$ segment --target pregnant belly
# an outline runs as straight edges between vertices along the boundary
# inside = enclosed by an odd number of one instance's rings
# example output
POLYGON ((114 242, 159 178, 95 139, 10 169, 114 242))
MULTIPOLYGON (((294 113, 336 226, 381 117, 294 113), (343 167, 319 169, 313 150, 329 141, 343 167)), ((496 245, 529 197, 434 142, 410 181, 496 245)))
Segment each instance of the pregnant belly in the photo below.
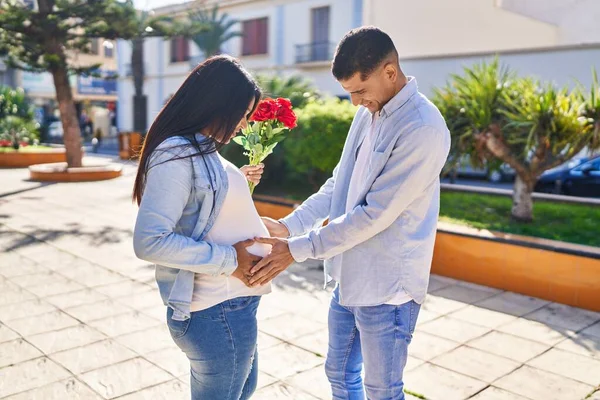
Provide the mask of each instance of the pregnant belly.
MULTIPOLYGON (((214 225, 207 235, 204 240, 210 243, 221 245, 233 245, 239 242, 257 237, 270 237, 269 232, 254 209, 254 213, 247 213, 245 216, 239 215, 235 218, 231 215, 221 218, 221 214, 217 219, 214 225)), ((255 243, 247 248, 247 251, 254 255, 262 257, 266 256, 270 251, 271 245, 260 243, 255 243)))

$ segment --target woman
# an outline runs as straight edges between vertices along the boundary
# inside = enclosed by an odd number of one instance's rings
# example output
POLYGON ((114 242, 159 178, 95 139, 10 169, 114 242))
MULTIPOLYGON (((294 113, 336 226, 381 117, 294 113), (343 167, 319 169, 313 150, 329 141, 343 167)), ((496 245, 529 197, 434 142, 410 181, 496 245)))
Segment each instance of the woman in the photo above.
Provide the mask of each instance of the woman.
POLYGON ((192 399, 236 400, 249 398, 255 390, 257 381, 257 330, 256 313, 261 295, 271 292, 269 285, 250 288, 247 283, 250 268, 270 251, 269 246, 253 242, 251 238, 269 235, 253 204, 246 179, 258 183, 263 168, 245 168, 245 174, 216 153, 246 126, 262 95, 255 82, 237 61, 227 56, 218 56, 209 59, 195 68, 159 114, 149 130, 143 147, 133 195, 139 209, 134 235, 134 249, 138 257, 156 264, 156 277, 162 298, 167 308, 167 322, 172 338, 190 360, 192 399))

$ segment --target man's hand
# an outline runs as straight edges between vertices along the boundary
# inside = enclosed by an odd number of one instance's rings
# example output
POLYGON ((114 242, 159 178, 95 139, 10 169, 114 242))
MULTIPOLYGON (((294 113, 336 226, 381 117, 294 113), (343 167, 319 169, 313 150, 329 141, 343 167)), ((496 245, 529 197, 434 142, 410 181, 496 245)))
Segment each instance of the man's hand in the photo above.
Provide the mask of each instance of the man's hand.
POLYGON ((268 217, 261 217, 262 220, 266 227, 269 232, 270 236, 276 238, 287 238, 290 236, 290 232, 284 224, 278 221, 268 217))
POLYGON ((251 271, 250 283, 252 287, 266 284, 290 266, 295 261, 290 251, 287 239, 275 238, 255 238, 256 242, 273 245, 272 246, 271 252, 254 266, 251 271))
POLYGON ((260 183, 264 170, 264 164, 260 164, 255 166, 247 165, 240 168, 240 169, 248 181, 256 185, 260 183))
POLYGON ((261 259, 261 257, 253 255, 248 252, 246 248, 254 244, 255 242, 252 238, 244 241, 236 243, 233 247, 235 248, 237 255, 237 259, 238 265, 235 271, 230 275, 239 279, 243 282, 248 286, 250 286, 249 280, 251 276, 251 270, 261 259))

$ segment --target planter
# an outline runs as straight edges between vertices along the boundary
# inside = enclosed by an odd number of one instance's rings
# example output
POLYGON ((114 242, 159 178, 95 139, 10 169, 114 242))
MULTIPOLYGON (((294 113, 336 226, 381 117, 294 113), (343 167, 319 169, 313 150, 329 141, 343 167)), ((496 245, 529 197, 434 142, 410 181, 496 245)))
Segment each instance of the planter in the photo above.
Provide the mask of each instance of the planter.
POLYGON ((35 164, 54 163, 66 162, 66 153, 64 148, 59 148, 55 149, 50 149, 42 151, 10 152, 0 152, 0 168, 25 168, 35 164))
POLYGON ((497 288, 600 312, 600 248, 549 240, 462 227, 440 222, 437 235, 432 268, 432 272, 444 276, 497 288))
MULTIPOLYGON (((474 283, 600 312, 600 248, 530 237, 474 229, 440 222, 438 228, 432 266, 432 273, 474 283)), ((285 216, 292 212, 296 205, 285 200, 255 196, 255 203, 260 215, 277 219, 285 216)))
POLYGON ((89 165, 77 168, 67 168, 67 163, 54 163, 50 164, 40 164, 29 166, 30 176, 31 180, 49 182, 78 182, 99 181, 117 178, 122 175, 122 166, 118 164, 96 165, 89 165))

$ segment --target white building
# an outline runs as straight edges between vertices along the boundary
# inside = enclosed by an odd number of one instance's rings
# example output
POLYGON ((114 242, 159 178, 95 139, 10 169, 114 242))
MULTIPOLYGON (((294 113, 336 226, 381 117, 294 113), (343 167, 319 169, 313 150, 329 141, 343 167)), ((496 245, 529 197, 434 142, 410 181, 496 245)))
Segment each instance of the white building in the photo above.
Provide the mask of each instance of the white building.
MULTIPOLYGON (((330 70, 330 61, 336 44, 348 30, 362 25, 362 0, 220 0, 219 4, 221 12, 238 21, 237 30, 242 31, 245 36, 232 39, 223 46, 222 51, 236 57, 252 72, 288 75, 299 74, 313 81, 320 90, 335 95, 346 95, 332 76, 330 70)), ((145 73, 144 93, 147 97, 148 113, 148 128, 166 100, 180 85, 190 71, 203 57, 193 42, 185 43, 178 39, 167 41, 156 37, 144 42, 145 73)), ((119 98, 118 123, 120 130, 131 130, 133 126, 133 83, 130 70, 131 46, 129 42, 122 41, 117 44, 119 68, 118 94, 119 98)), ((182 5, 169 6, 154 10, 158 14, 178 14, 196 3, 187 3, 182 5)))
MULTIPOLYGON (((322 92, 340 96, 346 95, 330 73, 330 60, 336 44, 348 30, 363 25, 376 25, 391 35, 399 51, 402 65, 406 73, 417 77, 422 92, 430 96, 433 88, 444 85, 450 73, 460 73, 464 67, 499 54, 501 61, 524 75, 532 75, 559 85, 573 85, 577 80, 589 86, 592 66, 600 72, 600 7, 600 0, 286 0, 205 0, 155 9, 157 14, 177 14, 200 3, 210 5, 217 1, 221 11, 242 22, 236 27, 246 35, 224 44, 223 51, 239 58, 246 67, 255 72, 283 74, 299 74, 313 81, 322 92)), ((203 58, 194 44, 176 40, 166 41, 157 38, 146 40, 144 49, 146 74, 144 92, 148 98, 148 127, 167 98, 177 89, 191 69, 203 58)), ((119 106, 118 122, 120 130, 132 130, 133 121, 132 97, 133 87, 130 71, 131 46, 127 41, 118 42, 119 80, 118 88, 119 106)))

